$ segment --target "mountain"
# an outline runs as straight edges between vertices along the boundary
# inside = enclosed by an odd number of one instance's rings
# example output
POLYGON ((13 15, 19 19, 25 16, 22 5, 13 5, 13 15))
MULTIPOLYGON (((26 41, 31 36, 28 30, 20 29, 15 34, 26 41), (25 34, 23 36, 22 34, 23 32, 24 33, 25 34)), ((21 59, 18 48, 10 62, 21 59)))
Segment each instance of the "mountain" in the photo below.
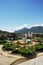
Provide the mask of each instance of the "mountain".
POLYGON ((31 30, 27 28, 22 28, 24 29, 21 29, 17 31, 14 32, 16 33, 20 33, 21 34, 26 33, 31 30))
POLYGON ((36 33, 43 33, 43 26, 38 26, 36 27, 32 27, 30 30, 31 32, 36 33))
POLYGON ((19 33, 23 34, 28 32, 39 33, 43 33, 43 26, 38 26, 34 27, 29 28, 31 29, 27 28, 24 28, 17 31, 15 31, 15 33, 19 33))
POLYGON ((17 37, 22 38, 20 37, 24 36, 24 33, 29 33, 27 32, 31 33, 29 32, 36 33, 43 33, 43 26, 37 26, 35 27, 31 27, 30 29, 28 28, 24 28, 19 30, 12 33, 5 31, 0 30, 0 40, 3 39, 9 39, 7 38, 12 39, 13 38, 15 40, 19 38, 17 37))

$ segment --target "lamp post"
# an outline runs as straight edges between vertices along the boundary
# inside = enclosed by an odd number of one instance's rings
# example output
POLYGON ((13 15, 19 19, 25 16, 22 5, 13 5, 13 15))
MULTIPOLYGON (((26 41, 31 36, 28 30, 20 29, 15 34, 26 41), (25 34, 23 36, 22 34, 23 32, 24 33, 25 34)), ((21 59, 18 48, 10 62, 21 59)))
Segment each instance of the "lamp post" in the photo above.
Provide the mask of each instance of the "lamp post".
MULTIPOLYGON (((34 65, 35 65, 35 57, 34 59, 34 65)), ((32 54, 30 50, 30 52, 34 57, 33 52, 32 54)), ((28 47, 25 48, 28 49, 28 47)), ((35 46, 34 45, 34 47, 35 47, 35 46)))
MULTIPOLYGON (((35 65, 35 57, 34 59, 34 65, 35 65)), ((31 54, 34 56, 32 53, 31 54)))

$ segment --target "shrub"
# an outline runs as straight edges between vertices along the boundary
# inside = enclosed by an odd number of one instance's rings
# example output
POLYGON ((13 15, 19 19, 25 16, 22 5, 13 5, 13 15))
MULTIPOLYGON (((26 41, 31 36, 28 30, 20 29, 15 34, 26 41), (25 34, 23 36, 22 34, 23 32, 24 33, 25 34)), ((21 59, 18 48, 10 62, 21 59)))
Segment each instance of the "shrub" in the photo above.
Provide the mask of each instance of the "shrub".
POLYGON ((13 44, 6 43, 6 45, 5 43, 2 49, 5 51, 6 49, 7 51, 12 50, 16 48, 17 47, 13 44))
POLYGON ((4 45, 3 44, 7 42, 4 40, 0 40, 0 44, 4 45))
POLYGON ((40 51, 41 49, 41 52, 43 48, 43 44, 39 43, 41 44, 37 44, 36 43, 35 48, 36 51, 40 51))
POLYGON ((28 57, 32 57, 30 58, 35 57, 36 57, 36 54, 35 50, 33 46, 29 47, 24 47, 19 49, 19 51, 23 56, 28 57))

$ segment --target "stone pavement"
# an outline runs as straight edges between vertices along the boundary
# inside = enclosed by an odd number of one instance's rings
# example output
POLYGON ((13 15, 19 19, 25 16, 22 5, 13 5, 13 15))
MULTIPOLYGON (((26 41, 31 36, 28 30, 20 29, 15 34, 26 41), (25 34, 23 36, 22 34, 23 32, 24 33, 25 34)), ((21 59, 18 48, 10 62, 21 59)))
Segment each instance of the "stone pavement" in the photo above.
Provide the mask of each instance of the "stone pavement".
POLYGON ((20 64, 17 65, 43 65, 43 56, 39 56, 41 57, 38 57, 34 59, 24 62, 20 64))

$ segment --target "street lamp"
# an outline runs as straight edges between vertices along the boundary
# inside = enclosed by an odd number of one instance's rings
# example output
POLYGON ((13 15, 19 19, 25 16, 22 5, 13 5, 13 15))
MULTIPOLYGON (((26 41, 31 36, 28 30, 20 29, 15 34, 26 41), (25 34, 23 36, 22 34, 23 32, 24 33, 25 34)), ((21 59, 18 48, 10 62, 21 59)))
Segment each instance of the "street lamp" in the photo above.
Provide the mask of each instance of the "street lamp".
MULTIPOLYGON (((35 65, 35 57, 34 59, 34 65, 35 65)), ((30 52, 34 57, 33 52, 32 54, 30 50, 30 52)), ((28 47, 25 48, 28 49, 28 47)))

